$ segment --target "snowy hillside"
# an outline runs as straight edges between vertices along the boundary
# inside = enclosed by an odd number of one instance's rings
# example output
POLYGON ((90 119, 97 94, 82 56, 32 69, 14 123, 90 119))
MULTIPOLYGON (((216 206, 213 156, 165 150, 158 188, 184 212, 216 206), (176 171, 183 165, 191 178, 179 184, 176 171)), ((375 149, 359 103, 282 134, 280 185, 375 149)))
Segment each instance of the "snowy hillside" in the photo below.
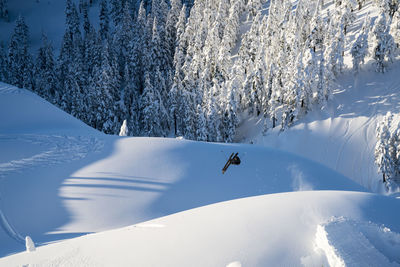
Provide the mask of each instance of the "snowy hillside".
MULTIPOLYGON (((13 40, 22 40, 26 24, 33 29, 30 50, 39 47, 42 27, 57 51, 61 45, 63 51, 56 61, 50 44, 44 43, 34 66, 11 64, 17 48, 10 45, 8 53, 0 46, 0 78, 31 90, 21 89, 0 81, 0 266, 331 266, 400 266, 400 194, 396 180, 400 175, 400 66, 397 54, 387 53, 379 63, 376 56, 379 38, 389 47, 400 40, 400 10, 389 20, 390 8, 386 1, 257 1, 196 1, 189 17, 184 4, 192 1, 172 0, 170 8, 162 1, 140 5, 138 0, 98 1, 85 11, 84 1, 59 1, 8 2, 11 22, 18 22, 13 40), (179 136, 176 138, 122 137, 99 132, 118 133, 123 120, 129 135, 160 136, 179 136), (232 152, 238 152, 242 164, 231 165, 224 175, 221 170, 232 152), (354 53, 359 61, 353 61, 352 48, 364 39, 369 41, 369 55, 361 50, 354 53), (174 48, 163 55, 166 42, 174 48), (234 140, 240 144, 213 143, 204 141, 230 142, 234 140), (60 107, 81 120, 76 119, 55 106, 60 107), (17 11, 26 18, 17 20, 17 11), (67 14, 65 26, 64 8, 67 14)), ((0 28, 7 41, 14 25, 3 20, 0 7, 0 28)), ((20 48, 29 49, 26 42, 20 48)))
POLYGON ((7 127, 1 129, 1 176, 0 185, 2 230, 0 234, 0 266, 18 266, 28 264, 43 266, 126 266, 179 265, 208 266, 243 265, 260 266, 281 264, 315 266, 340 263, 365 263, 365 255, 348 250, 350 240, 343 240, 343 236, 354 236, 350 243, 369 247, 368 255, 373 255, 378 263, 400 262, 395 250, 400 246, 399 216, 393 211, 398 210, 400 203, 396 198, 353 192, 365 190, 347 178, 317 163, 277 150, 251 145, 226 145, 171 139, 114 137, 98 133, 25 90, 2 84, 0 90, 0 119, 7 127), (230 153, 238 151, 243 164, 232 167, 222 176, 221 169, 230 153), (35 251, 10 256, 6 255, 24 250, 24 238, 29 235, 40 247, 35 251), (46 243, 124 226, 129 227, 44 246, 46 243), (25 105, 16 105, 19 100, 25 105))

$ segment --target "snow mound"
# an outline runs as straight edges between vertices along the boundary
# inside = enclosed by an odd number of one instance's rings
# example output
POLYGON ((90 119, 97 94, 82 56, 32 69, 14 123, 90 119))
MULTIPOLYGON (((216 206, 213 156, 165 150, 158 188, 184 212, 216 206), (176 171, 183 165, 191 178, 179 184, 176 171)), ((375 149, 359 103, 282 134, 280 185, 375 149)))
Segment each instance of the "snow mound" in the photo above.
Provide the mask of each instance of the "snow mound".
POLYGON ((22 89, 0 82, 0 134, 22 134, 33 133, 37 134, 41 133, 64 134, 75 134, 79 133, 92 134, 99 134, 99 132, 88 126, 79 120, 59 109, 35 94, 25 89, 22 89))
POLYGON ((232 200, 181 212, 135 225, 109 231, 86 235, 76 238, 38 247, 35 253, 24 252, 0 258, 0 266, 20 266, 27 263, 37 266, 196 266, 304 266, 398 266, 398 248, 399 214, 388 214, 387 210, 399 210, 400 202, 396 199, 368 193, 336 191, 303 191, 267 195, 232 200), (319 244, 315 250, 316 229, 320 229, 317 233, 317 238, 326 237, 325 246, 319 244), (331 256, 324 256, 328 249, 332 250, 331 256), (329 218, 347 218, 334 220, 329 218), (332 255, 336 257, 332 262, 332 255), (395 232, 389 231, 389 227, 395 232), (303 255, 309 255, 308 259, 303 255))
POLYGON ((317 249, 321 249, 325 254, 330 266, 400 266, 400 237, 400 233, 392 232, 389 228, 370 222, 357 221, 341 217, 333 219, 327 223, 317 226, 317 230, 315 244, 317 249))

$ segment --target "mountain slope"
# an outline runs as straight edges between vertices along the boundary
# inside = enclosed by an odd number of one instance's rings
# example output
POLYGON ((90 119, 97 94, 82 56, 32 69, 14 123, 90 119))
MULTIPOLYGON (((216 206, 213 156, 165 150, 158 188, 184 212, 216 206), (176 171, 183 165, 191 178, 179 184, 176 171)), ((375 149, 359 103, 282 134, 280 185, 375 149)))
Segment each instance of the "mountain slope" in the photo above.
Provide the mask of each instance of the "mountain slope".
MULTIPOLYGON (((3 150, 0 168, 2 178, 0 182, 1 208, 9 223, 20 236, 31 235, 33 239, 40 243, 123 226, 213 203, 249 196, 300 190, 324 189, 364 191, 361 187, 342 176, 308 160, 275 150, 248 145, 230 145, 195 142, 172 139, 142 138, 122 138, 100 134, 27 91, 1 84, 0 119, 6 127, 0 133, 3 150), (243 163, 239 166, 231 166, 223 176, 221 170, 230 153, 238 151, 243 163), (16 105, 20 98, 24 106, 16 105)), ((8 232, 1 232, 2 254, 24 248, 6 236, 8 232)))
POLYGON ((37 266, 200 266, 259 266, 346 266, 370 266, 374 263, 378 266, 399 266, 399 259, 394 252, 400 245, 399 215, 388 216, 387 209, 399 209, 400 202, 396 199, 364 193, 329 191, 312 191, 305 192, 274 194, 225 202, 180 213, 120 229, 86 236, 38 248, 36 252, 27 252, 0 259, 0 266, 20 266, 28 263, 37 266), (368 255, 363 256, 362 245, 369 245, 368 255), (369 241, 361 234, 356 235, 360 230, 365 234, 369 241), (344 247, 346 239, 349 243, 349 247, 344 247), (326 243, 320 240, 325 237, 326 243))

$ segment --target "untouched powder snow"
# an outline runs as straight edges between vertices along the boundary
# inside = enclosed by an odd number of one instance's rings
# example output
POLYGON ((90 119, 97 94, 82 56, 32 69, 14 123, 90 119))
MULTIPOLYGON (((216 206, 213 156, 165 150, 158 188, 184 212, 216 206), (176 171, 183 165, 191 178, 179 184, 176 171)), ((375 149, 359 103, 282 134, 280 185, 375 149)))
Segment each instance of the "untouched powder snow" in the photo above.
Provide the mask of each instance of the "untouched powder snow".
MULTIPOLYGON (((120 229, 86 236, 38 248, 35 253, 22 253, 0 259, 0 266, 20 266, 28 263, 37 266, 70 266, 74 265, 85 266, 228 266, 286 266, 327 266, 326 262, 335 267, 323 250, 315 249, 315 239, 318 225, 324 225, 330 246, 337 246, 334 250, 347 266, 375 266, 370 264, 375 262, 379 266, 399 265, 398 259, 390 257, 390 251, 385 252, 371 262, 369 258, 380 254, 379 236, 370 235, 371 240, 367 243, 363 235, 357 234, 358 229, 379 233, 379 227, 372 223, 369 231, 370 220, 391 230, 393 236, 400 232, 398 215, 388 216, 387 207, 397 211, 400 207, 400 203, 397 199, 366 193, 331 191, 305 191, 267 195, 230 201, 195 209, 120 229), (370 246, 371 257, 362 257, 364 252, 358 252, 361 248, 355 245, 373 244, 377 247, 370 246), (349 223, 338 224, 336 230, 331 221, 332 217, 345 217, 349 223), (344 240, 350 240, 355 246, 345 247, 344 240), (346 250, 350 258, 346 258, 342 252, 346 250), (357 222, 351 227, 352 221, 357 222)), ((400 242, 391 236, 383 238, 388 240, 395 250, 400 242)))
POLYGON ((396 252, 400 230, 399 199, 367 193, 364 188, 340 174, 317 163, 279 150, 252 145, 226 144, 215 144, 174 139, 107 136, 91 129, 28 91, 0 84, 0 119, 6 127, 1 128, 0 205, 2 229, 0 233, 0 266, 128 266, 318 266, 331 264, 332 255, 345 264, 356 263, 362 265, 367 264, 362 255, 347 257, 351 245, 365 244, 373 255, 382 255, 378 263, 400 264, 396 252), (239 166, 231 166, 223 176, 221 170, 231 152, 238 152, 242 162, 239 166), (37 250, 25 252, 24 236, 32 237, 37 250), (346 218, 345 222, 336 224, 333 218, 346 218), (348 243, 342 241, 348 234, 354 236, 348 243), (11 105, 20 98, 24 105, 11 105), (324 236, 325 243, 318 242, 324 236))
POLYGON ((235 145, 213 144, 173 139, 151 138, 132 138, 103 135, 81 123, 25 90, 3 85, 0 89, 0 121, 4 121, 0 134, 2 148, 0 168, 0 205, 3 216, 2 224, 5 231, 0 231, 0 253, 3 255, 23 249, 23 236, 30 235, 38 244, 124 226, 198 207, 223 201, 263 194, 307 190, 346 190, 365 191, 360 186, 341 175, 315 163, 290 154, 271 149, 248 145, 235 145), (231 152, 239 152, 242 162, 240 166, 231 166, 223 176, 221 170, 231 152), (18 97, 24 102, 24 106, 12 105, 18 97), (35 129, 33 122, 40 126, 35 129), (23 113, 30 114, 25 119, 23 113), (17 121, 12 114, 19 117, 17 121))

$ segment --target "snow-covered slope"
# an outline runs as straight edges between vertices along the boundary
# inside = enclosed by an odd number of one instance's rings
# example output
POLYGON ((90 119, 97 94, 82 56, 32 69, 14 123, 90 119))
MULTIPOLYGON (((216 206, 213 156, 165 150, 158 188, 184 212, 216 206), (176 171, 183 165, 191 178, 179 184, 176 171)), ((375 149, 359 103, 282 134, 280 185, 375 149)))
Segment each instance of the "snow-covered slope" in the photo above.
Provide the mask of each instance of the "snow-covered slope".
MULTIPOLYGON (((363 190, 360 186, 340 175, 312 162, 286 153, 250 145, 231 145, 211 144, 172 139, 142 138, 121 138, 103 135, 93 130, 29 92, 2 84, 0 91, 0 119, 6 127, 0 131, 2 147, 0 173, 2 177, 0 190, 2 211, 16 233, 10 233, 16 240, 22 240, 18 235, 30 235, 38 242, 45 242, 78 234, 99 231, 127 225, 205 205, 232 199, 263 194, 312 189, 363 190), (232 151, 238 151, 243 163, 239 166, 231 166, 226 174, 222 176, 221 169, 232 151), (23 106, 16 105, 23 101, 23 106)), ((2 254, 24 248, 5 236, 6 232, 2 232, 2 254)))
MULTIPOLYGON (((399 64, 395 63, 387 74, 375 74, 368 64, 356 78, 349 71, 341 77, 333 99, 325 110, 314 110, 292 128, 282 133, 277 129, 262 137, 256 120, 245 123, 241 130, 244 141, 265 145, 213 144, 175 139, 118 137, 101 134, 56 108, 30 92, 0 83, 0 225, 0 266, 132 266, 345 266, 399 266, 400 232, 399 199, 364 192, 370 190, 379 192, 382 188, 373 160, 376 122, 388 111, 398 113, 399 64), (238 152, 242 162, 240 166, 231 166, 223 176, 221 170, 231 152, 238 152), (39 247, 36 251, 13 254, 25 250, 24 238, 29 234, 39 247), (58 240, 64 241, 46 245, 58 240)), ((348 38, 353 38, 358 27, 353 27, 348 38)), ((362 10, 359 20, 367 12, 367 8, 362 10)))
POLYGON ((364 244, 370 247, 372 255, 379 254, 383 262, 398 262, 387 244, 399 247, 399 217, 394 211, 398 210, 400 203, 398 199, 359 192, 365 190, 347 178, 315 162, 277 150, 253 145, 233 145, 196 142, 174 139, 150 138, 128 138, 104 135, 86 126, 28 91, 0 84, 0 121, 7 127, 1 128, 0 199, 0 214, 2 229, 0 233, 0 266, 17 266, 31 264, 42 266, 188 266, 223 266, 232 263, 232 266, 294 265, 319 266, 333 261, 365 264, 363 256, 349 257, 346 253, 353 255, 337 235, 343 224, 343 235, 348 235, 357 230, 358 225, 371 227, 379 234, 369 235, 368 244, 362 236, 355 234, 354 244, 364 244), (38 246, 51 242, 124 226, 128 227, 39 247, 36 251, 8 256, 5 255, 24 250, 24 238, 29 234, 38 246), (230 153, 237 151, 243 162, 238 166, 231 166, 223 176, 221 169, 230 153), (357 222, 351 230, 345 222, 336 227, 329 227, 334 220, 357 222), (225 201, 217 205, 204 206, 225 201))
POLYGON ((255 130, 253 136, 246 131, 248 142, 252 141, 255 143, 277 148, 297 154, 318 162, 333 169, 354 180, 369 189, 378 192, 383 192, 382 176, 378 172, 374 162, 374 150, 376 142, 376 125, 389 110, 396 115, 396 121, 400 110, 399 102, 400 74, 400 66, 397 62, 386 74, 376 74, 372 70, 363 72, 354 78, 353 74, 343 75, 339 87, 335 92, 332 100, 324 110, 315 110, 304 119, 300 121, 293 127, 284 132, 272 131, 263 136, 255 130))
POLYGON ((396 199, 364 193, 329 191, 311 191, 306 192, 274 194, 220 203, 180 213, 113 231, 89 235, 40 248, 35 252, 26 252, 1 259, 1 266, 20 266, 28 263, 37 266, 229 266, 302 266, 399 266, 399 258, 396 252, 400 246, 399 227, 399 215, 388 216, 387 208, 400 209, 400 202, 396 199))
MULTIPOLYGON (((366 1, 365 6, 360 10, 355 11, 357 18, 346 36, 345 70, 335 81, 332 98, 321 111, 317 106, 303 118, 296 122, 294 126, 281 133, 280 127, 268 131, 265 135, 261 134, 263 122, 262 118, 250 118, 243 121, 239 131, 238 142, 252 143, 280 149, 299 155, 320 163, 348 177, 372 191, 382 193, 388 190, 382 182, 382 174, 378 173, 374 160, 374 152, 376 141, 376 127, 386 113, 390 111, 394 116, 395 126, 400 118, 399 94, 400 84, 400 65, 397 60, 389 64, 387 73, 375 73, 374 61, 369 56, 357 75, 352 71, 352 59, 349 51, 368 14, 374 21, 378 14, 378 10, 372 1, 366 1)), ((329 0, 324 7, 325 11, 335 6, 329 0)), ((399 190, 395 188, 391 188, 393 194, 399 190)))

